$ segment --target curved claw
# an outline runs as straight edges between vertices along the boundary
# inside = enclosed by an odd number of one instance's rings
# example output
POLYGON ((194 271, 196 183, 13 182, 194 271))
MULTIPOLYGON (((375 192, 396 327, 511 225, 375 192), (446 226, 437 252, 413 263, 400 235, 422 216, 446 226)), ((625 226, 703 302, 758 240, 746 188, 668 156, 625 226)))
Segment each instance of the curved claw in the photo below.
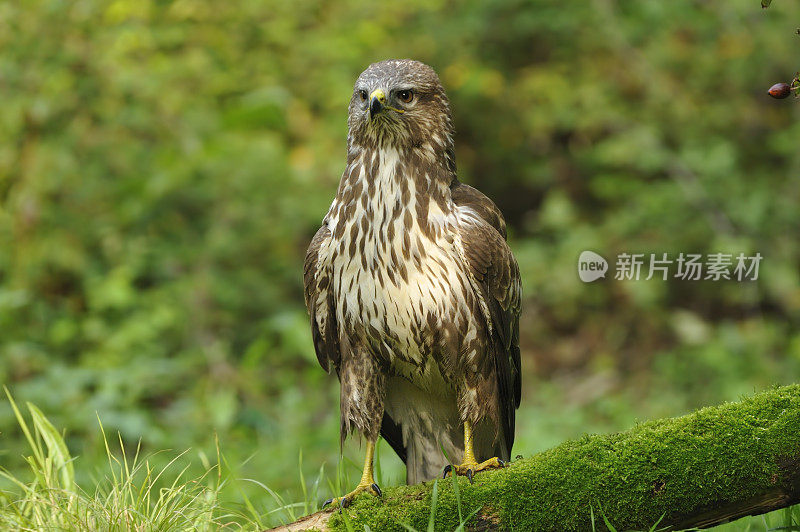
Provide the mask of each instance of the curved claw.
POLYGON ((501 460, 495 457, 480 463, 477 463, 474 459, 456 466, 448 465, 444 468, 444 473, 443 477, 446 478, 448 473, 452 473, 454 475, 466 476, 472 485, 474 482, 474 476, 479 472, 491 469, 502 468, 508 466, 508 462, 501 460))
POLYGON ((330 505, 332 510, 336 508, 342 509, 347 508, 352 504, 357 496, 362 493, 368 492, 375 496, 382 497, 382 491, 378 485, 374 482, 369 483, 365 481, 359 484, 353 491, 341 497, 338 497, 326 500, 323 504, 322 508, 324 509, 330 505))

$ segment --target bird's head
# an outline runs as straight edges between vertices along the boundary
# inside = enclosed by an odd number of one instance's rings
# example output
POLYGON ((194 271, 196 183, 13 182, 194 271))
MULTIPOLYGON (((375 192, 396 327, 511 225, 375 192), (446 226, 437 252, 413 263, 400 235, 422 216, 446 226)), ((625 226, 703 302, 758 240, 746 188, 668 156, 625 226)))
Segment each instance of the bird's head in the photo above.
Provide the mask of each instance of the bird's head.
POLYGON ((371 64, 357 79, 349 108, 349 142, 369 148, 374 147, 414 148, 429 143, 433 149, 452 149, 452 124, 448 99, 435 71, 427 65, 413 60, 388 60, 371 64))

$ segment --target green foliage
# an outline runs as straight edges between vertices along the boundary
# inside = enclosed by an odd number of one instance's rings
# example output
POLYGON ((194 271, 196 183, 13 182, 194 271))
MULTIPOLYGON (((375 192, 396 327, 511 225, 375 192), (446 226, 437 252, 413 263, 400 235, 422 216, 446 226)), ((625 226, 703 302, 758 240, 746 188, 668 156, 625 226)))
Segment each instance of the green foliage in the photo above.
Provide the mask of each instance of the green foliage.
POLYGON ((112 453, 104 432, 102 433, 108 460, 108 476, 100 482, 92 492, 81 490, 75 480, 73 462, 63 438, 35 405, 27 404, 32 420, 30 427, 6 389, 8 398, 20 427, 25 434, 32 454, 28 459, 33 479, 28 483, 6 471, 0 471, 0 476, 11 483, 15 489, 0 492, 0 528, 8 530, 95 530, 99 531, 160 530, 166 531, 191 530, 205 531, 242 528, 243 524, 255 526, 245 515, 223 509, 218 502, 221 483, 220 463, 207 470, 207 474, 199 478, 186 478, 186 469, 176 471, 177 463, 185 453, 172 458, 166 467, 160 470, 152 468, 149 460, 140 460, 138 452, 129 459, 120 438, 121 459, 112 453))
MULTIPOLYGON (((321 479, 320 467, 338 459, 338 386, 316 363, 302 300, 301 275, 303 252, 329 204, 344 165, 346 104, 356 75, 373 60, 411 56, 435 66, 448 90, 456 123, 459 174, 494 199, 506 215, 523 277, 525 299, 521 335, 525 383, 516 450, 529 454, 586 432, 618 430, 638 419, 664 417, 800 377, 800 254, 797 175, 800 171, 798 108, 768 98, 764 86, 796 70, 797 42, 791 35, 800 16, 797 2, 777 2, 763 12, 753 0, 645 2, 492 0, 451 5, 440 1, 364 2, 156 0, 0 2, 0 379, 18 397, 36 404, 61 428, 69 452, 92 466, 75 469, 75 482, 84 486, 106 459, 105 443, 96 430, 97 416, 126 442, 138 441, 156 470, 171 460, 158 449, 187 449, 213 456, 217 432, 234 470, 232 474, 269 486, 276 498, 255 482, 221 486, 221 497, 247 499, 257 514, 276 518, 296 501, 339 493, 301 492, 296 470, 301 448, 303 477, 321 479), (585 286, 575 275, 576 257, 586 248, 610 258, 621 252, 760 252, 764 257, 759 282, 602 281, 585 286)), ((0 457, 10 472, 25 471, 28 442, 9 403, 0 402, 0 457)), ((381 458, 385 485, 402 481, 402 464, 387 451, 381 458)), ((341 485, 349 486, 358 472, 356 448, 347 446, 341 485)))

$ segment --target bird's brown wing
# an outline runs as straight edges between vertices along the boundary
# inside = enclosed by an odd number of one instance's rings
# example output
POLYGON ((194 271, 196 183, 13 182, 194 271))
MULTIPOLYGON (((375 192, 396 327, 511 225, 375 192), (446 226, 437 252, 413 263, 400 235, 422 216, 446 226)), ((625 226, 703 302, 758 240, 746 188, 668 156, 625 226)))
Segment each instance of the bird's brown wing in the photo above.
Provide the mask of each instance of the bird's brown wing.
POLYGON ((454 203, 458 206, 468 206, 474 210, 478 216, 497 230, 505 240, 506 238, 506 225, 501 212, 491 200, 478 190, 468 185, 458 182, 456 179, 451 186, 451 195, 454 203))
POLYGON ((509 454, 513 445, 515 422, 515 410, 520 405, 521 388, 519 334, 519 321, 521 294, 519 267, 505 239, 505 223, 499 210, 492 201, 475 189, 456 182, 451 188, 454 201, 459 208, 460 232, 465 256, 469 267, 488 310, 487 320, 491 326, 494 363, 497 374, 502 427, 509 454))
POLYGON ((338 372, 340 361, 340 348, 338 338, 334 303, 330 287, 331 283, 331 275, 330 270, 320 259, 320 250, 330 242, 331 233, 327 226, 323 225, 314 236, 307 251, 304 264, 304 298, 311 320, 312 336, 317 357, 320 364, 329 373, 332 365, 338 372))

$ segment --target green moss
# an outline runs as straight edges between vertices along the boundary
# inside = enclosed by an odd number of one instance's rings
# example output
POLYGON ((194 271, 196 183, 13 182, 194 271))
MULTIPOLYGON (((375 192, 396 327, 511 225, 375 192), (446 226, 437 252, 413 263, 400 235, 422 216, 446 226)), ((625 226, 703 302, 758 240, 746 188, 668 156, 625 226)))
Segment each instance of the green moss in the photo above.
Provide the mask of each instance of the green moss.
MULTIPOLYGON (((800 384, 770 390, 736 402, 702 409, 686 416, 643 423, 623 433, 585 436, 526 459, 517 460, 506 469, 478 474, 472 486, 463 478, 458 478, 462 515, 469 515, 475 508, 482 508, 474 519, 499 520, 502 528, 520 530, 584 530, 590 527, 590 508, 601 509, 618 529, 646 529, 665 515, 663 523, 708 507, 734 504, 785 484, 797 482, 798 473, 782 466, 788 459, 800 459, 800 384)), ((356 530, 363 530, 364 523, 374 530, 404 530, 402 523, 423 530, 427 527, 433 481, 426 484, 385 489, 383 499, 361 496, 347 511, 356 530)), ((440 482, 435 530, 453 530, 459 523, 457 499, 452 478, 440 482)), ((335 514, 329 522, 330 529, 346 530, 342 515, 335 514)))

